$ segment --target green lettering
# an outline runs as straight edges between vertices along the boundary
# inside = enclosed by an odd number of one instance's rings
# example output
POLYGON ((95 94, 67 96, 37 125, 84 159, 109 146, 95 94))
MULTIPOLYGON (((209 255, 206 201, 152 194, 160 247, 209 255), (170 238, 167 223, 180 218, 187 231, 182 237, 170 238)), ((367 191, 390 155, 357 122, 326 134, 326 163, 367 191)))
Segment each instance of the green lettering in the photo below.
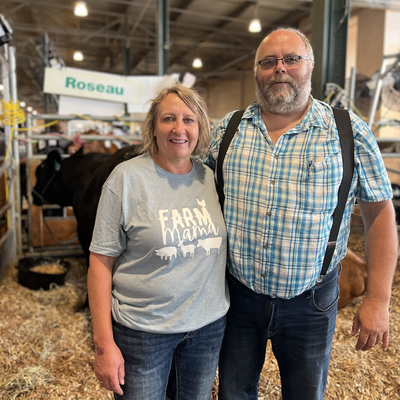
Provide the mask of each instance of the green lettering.
POLYGON ((66 82, 65 87, 75 89, 92 91, 96 91, 100 93, 107 92, 105 93, 110 94, 123 95, 124 89, 123 87, 118 87, 111 85, 106 86, 102 84, 96 84, 92 82, 85 83, 84 81, 77 82, 76 78, 70 77, 66 77, 66 82))
POLYGON ((67 77, 66 80, 66 88, 70 87, 68 86, 71 85, 74 90, 75 88, 75 83, 76 79, 71 77, 67 77))

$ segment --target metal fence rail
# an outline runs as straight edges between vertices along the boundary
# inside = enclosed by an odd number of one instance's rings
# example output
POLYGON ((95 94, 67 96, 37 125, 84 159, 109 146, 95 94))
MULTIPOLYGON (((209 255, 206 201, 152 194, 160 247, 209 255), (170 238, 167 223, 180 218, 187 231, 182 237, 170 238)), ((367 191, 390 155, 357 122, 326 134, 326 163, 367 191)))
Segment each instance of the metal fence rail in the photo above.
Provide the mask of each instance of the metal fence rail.
MULTIPOLYGON (((60 139, 60 136, 48 134, 37 134, 33 132, 38 129, 32 124, 33 120, 62 120, 67 121, 80 119, 78 116, 66 115, 44 114, 33 115, 27 114, 27 129, 26 156, 26 188, 28 204, 27 215, 28 247, 25 251, 25 256, 33 256, 44 255, 48 256, 55 255, 59 256, 64 255, 70 255, 83 254, 80 245, 67 244, 60 246, 54 246, 34 247, 32 243, 33 242, 32 223, 32 184, 30 174, 31 165, 33 160, 41 160, 46 159, 47 155, 33 153, 33 141, 38 140, 43 140, 47 141, 55 139, 60 139)), ((118 140, 114 138, 106 135, 80 135, 81 140, 95 140, 99 141, 118 140)), ((119 121, 115 116, 89 116, 85 115, 85 119, 90 119, 98 121, 108 122, 119 121)), ((133 117, 123 117, 119 119, 127 123, 132 122, 143 122, 143 116, 133 117)), ((126 141, 138 141, 138 135, 126 135, 118 137, 126 141)), ((69 155, 62 155, 62 157, 69 157, 69 155)))
MULTIPOLYGON (((0 217, 6 221, 5 229, 0 237, 0 281, 2 280, 10 264, 16 261, 17 257, 16 249, 18 246, 16 239, 16 225, 15 221, 20 217, 19 210, 16 211, 14 199, 14 182, 16 181, 15 172, 15 166, 20 164, 15 158, 15 153, 16 145, 11 141, 12 132, 17 126, 5 125, 4 129, 5 149, 9 144, 8 155, 8 159, 3 162, 0 168, 0 177, 4 176, 5 192, 8 195, 5 203, 0 210, 0 217)), ((4 85, 3 94, 3 98, 5 102, 16 102, 17 96, 15 47, 4 44, 0 49, 0 69, 1 73, 0 82, 4 85)))

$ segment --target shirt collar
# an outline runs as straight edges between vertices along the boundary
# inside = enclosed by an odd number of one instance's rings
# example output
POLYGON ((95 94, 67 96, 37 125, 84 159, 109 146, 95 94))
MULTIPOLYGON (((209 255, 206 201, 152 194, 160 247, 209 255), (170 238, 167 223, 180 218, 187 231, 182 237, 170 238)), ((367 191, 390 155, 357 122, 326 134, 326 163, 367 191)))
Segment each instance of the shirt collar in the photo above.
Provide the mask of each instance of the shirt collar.
POLYGON ((255 125, 264 130, 265 126, 262 118, 261 109, 259 105, 258 101, 255 101, 246 109, 242 118, 243 119, 251 119, 254 125, 255 125))
POLYGON ((306 126, 310 126, 317 127, 323 129, 328 129, 328 123, 329 119, 327 113, 327 109, 329 106, 315 99, 310 95, 309 107, 300 124, 302 127, 306 128, 306 126), (318 107, 318 104, 324 104, 326 107, 318 107))

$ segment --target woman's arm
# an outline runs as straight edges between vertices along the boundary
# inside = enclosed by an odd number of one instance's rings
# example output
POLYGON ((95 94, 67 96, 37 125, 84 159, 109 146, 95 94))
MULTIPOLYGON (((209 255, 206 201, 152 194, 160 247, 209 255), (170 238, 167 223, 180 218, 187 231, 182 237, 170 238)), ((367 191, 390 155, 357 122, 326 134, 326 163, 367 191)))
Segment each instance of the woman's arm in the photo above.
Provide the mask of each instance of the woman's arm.
POLYGON ((123 393, 120 385, 124 383, 124 379, 125 373, 123 356, 114 341, 112 327, 111 310, 112 271, 115 261, 115 257, 106 256, 95 253, 90 253, 90 266, 88 272, 88 294, 93 326, 93 338, 95 346, 95 374, 105 389, 110 390, 122 395, 123 393))

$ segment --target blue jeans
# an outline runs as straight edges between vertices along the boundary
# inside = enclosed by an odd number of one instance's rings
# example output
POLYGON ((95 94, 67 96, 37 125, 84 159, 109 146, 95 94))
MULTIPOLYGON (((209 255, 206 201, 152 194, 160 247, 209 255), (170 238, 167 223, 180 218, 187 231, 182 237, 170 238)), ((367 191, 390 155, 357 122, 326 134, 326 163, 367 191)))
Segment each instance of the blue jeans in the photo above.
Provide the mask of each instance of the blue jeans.
POLYGON ((227 278, 229 286, 231 303, 228 313, 225 335, 221 350, 219 369, 219 400, 257 400, 259 378, 264 364, 267 339, 271 340, 273 353, 278 362, 280 372, 283 400, 323 400, 329 366, 332 341, 335 329, 337 310, 336 304, 339 296, 338 271, 334 270, 325 276, 323 281, 301 295, 289 300, 274 298, 253 292, 229 274, 227 278))
POLYGON ((149 333, 130 329, 113 321, 114 340, 121 351, 125 362, 125 383, 122 387, 124 395, 114 394, 116 400, 165 400, 167 385, 172 363, 174 367, 173 375, 176 379, 173 385, 176 391, 173 395, 174 400, 206 400, 210 399, 226 323, 226 315, 216 321, 200 329, 188 333, 166 334, 149 333))

